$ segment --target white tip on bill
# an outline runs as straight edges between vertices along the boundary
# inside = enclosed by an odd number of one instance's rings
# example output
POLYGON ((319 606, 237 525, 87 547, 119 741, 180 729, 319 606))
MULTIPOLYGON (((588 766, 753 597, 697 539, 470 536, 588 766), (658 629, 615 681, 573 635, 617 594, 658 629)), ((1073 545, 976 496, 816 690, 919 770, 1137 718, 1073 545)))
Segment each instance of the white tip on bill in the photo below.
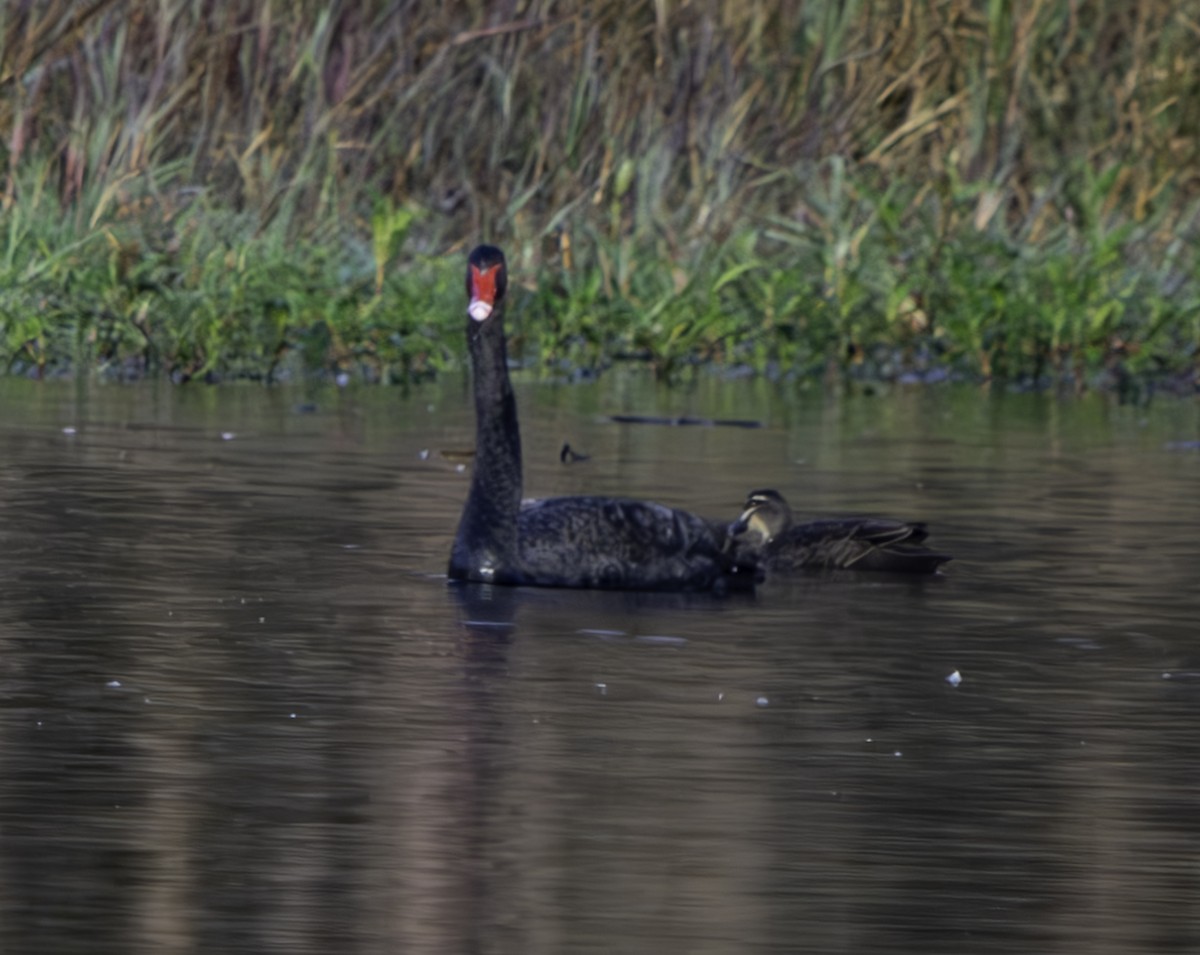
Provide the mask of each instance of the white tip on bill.
POLYGON ((487 319, 493 311, 493 306, 486 302, 481 300, 473 300, 469 305, 468 310, 468 314, 474 321, 481 322, 487 319))

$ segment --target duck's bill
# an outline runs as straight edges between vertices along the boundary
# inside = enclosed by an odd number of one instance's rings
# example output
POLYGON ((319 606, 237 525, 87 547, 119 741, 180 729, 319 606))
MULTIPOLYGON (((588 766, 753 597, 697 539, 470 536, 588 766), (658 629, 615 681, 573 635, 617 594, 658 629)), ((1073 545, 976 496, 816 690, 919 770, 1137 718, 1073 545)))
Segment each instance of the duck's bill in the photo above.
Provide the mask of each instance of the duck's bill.
POLYGON ((744 533, 750 528, 750 522, 756 511, 756 508, 752 507, 746 509, 730 526, 730 533, 735 535, 744 533))
POLYGON ((492 304, 481 299, 472 298, 469 304, 467 311, 470 318, 477 322, 481 322, 485 320, 490 316, 494 309, 492 304))

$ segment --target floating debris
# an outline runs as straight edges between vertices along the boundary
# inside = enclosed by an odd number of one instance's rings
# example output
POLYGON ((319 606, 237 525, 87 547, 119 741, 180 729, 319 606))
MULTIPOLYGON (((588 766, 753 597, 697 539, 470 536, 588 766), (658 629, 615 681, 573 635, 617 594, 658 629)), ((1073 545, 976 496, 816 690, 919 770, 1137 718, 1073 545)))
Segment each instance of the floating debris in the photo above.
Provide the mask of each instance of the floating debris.
POLYGON ((732 427, 752 429, 762 428, 762 422, 750 419, 711 419, 688 416, 677 416, 673 417, 665 416, 631 415, 609 415, 607 420, 622 424, 645 424, 669 426, 732 427))
POLYGON ((234 432, 228 431, 224 431, 220 433, 221 440, 226 441, 230 441, 235 439, 236 435, 234 432))
POLYGON ((600 696, 607 696, 607 684, 602 682, 598 682, 594 684, 596 690, 600 696))
POLYGON ((686 638, 676 636, 662 635, 640 635, 634 638, 636 642, 654 645, 679 646, 684 645, 688 642, 686 638))
POLYGON ((956 687, 960 685, 963 679, 961 674, 957 669, 945 677, 945 681, 953 687, 956 687))
POLYGON ((120 681, 114 679, 107 682, 106 685, 109 688, 120 688, 122 685, 120 681))
POLYGON ((72 426, 66 426, 61 429, 64 435, 72 436, 77 433, 77 429, 72 426))
POLYGON ((590 455, 575 451, 568 443, 564 443, 560 452, 560 462, 564 464, 586 461, 590 459, 590 455))
POLYGON ((765 696, 759 696, 756 700, 756 706, 763 708, 768 707, 770 703, 769 699, 765 696))

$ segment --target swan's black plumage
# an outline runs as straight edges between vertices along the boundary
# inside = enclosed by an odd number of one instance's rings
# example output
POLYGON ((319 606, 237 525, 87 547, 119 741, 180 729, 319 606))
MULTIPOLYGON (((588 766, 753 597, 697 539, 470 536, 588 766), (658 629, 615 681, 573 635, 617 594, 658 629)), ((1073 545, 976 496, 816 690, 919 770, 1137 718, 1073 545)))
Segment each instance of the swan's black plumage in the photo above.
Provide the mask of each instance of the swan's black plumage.
POLYGON ((931 574, 951 558, 920 546, 928 535, 924 524, 873 518, 831 518, 795 523, 787 501, 775 490, 764 489, 750 492, 742 514, 729 528, 730 546, 739 561, 762 563, 768 574, 808 569, 846 569, 931 574))
POLYGON ((720 590, 753 586, 754 565, 744 566, 727 544, 724 527, 684 511, 645 501, 594 496, 565 497, 523 502, 522 458, 516 402, 509 379, 503 321, 507 266, 501 250, 484 244, 470 253, 467 272, 468 316, 467 336, 472 367, 476 420, 476 449, 473 476, 449 562, 450 578, 505 584, 618 589, 675 590, 720 590))

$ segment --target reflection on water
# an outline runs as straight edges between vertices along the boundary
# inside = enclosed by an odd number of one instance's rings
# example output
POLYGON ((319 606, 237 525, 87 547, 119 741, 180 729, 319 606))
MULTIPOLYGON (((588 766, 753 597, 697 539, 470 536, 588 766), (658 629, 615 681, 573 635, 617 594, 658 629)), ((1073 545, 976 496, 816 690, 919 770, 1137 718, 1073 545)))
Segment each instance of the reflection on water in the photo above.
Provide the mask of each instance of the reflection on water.
POLYGON ((1200 944, 1200 706, 1198 489, 1200 410, 1182 402, 1131 411, 1095 397, 1076 402, 942 390, 838 400, 780 394, 762 383, 714 383, 674 393, 615 377, 596 386, 522 389, 530 494, 621 491, 732 518, 749 487, 779 486, 808 514, 866 512, 929 520, 936 545, 957 555, 944 578, 918 581, 851 575, 770 582, 755 598, 577 593, 448 585, 441 576, 467 480, 455 454, 471 445, 471 417, 462 381, 402 394, 127 388, 0 381, 0 574, 0 950, 16 952, 1110 952, 1191 950, 1200 944), (616 425, 603 417, 614 412, 761 419, 759 430, 616 425), (592 456, 568 467, 558 461, 563 442, 592 456))

